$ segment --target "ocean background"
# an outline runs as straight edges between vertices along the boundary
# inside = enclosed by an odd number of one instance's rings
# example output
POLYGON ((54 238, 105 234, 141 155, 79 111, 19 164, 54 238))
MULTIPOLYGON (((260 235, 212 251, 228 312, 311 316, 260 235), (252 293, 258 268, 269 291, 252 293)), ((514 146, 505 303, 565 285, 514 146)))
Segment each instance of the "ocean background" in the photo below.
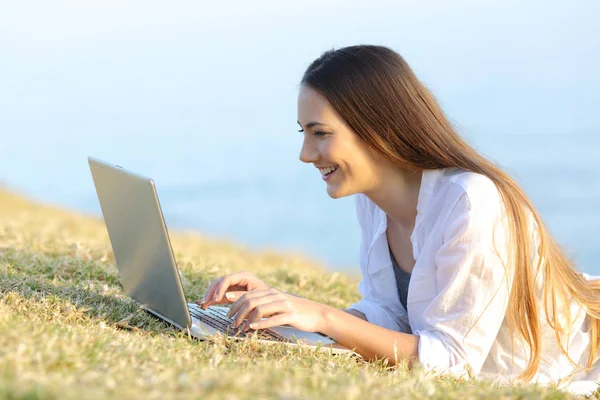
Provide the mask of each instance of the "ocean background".
POLYGON ((293 3, 270 1, 209 3, 193 1, 5 1, 0 12, 0 184, 38 200, 101 216, 87 161, 89 154, 154 178, 169 229, 192 229, 212 237, 230 239, 259 251, 266 248, 307 254, 332 270, 358 272, 359 234, 352 197, 330 200, 317 169, 298 160, 302 137, 296 122, 298 83, 306 67, 325 50, 356 44, 381 44, 398 51, 437 98, 449 117, 473 146, 505 168, 524 187, 550 229, 585 272, 600 275, 600 24, 600 3, 596 1, 501 1, 491 2, 469 1, 306 1, 293 3))

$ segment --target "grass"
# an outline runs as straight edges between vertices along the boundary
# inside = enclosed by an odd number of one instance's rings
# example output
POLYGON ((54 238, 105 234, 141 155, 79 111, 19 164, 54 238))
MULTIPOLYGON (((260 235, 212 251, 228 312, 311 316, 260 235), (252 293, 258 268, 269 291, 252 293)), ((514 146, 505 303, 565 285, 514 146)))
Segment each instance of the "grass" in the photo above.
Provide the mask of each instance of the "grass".
MULTIPOLYGON (((529 385, 498 387, 482 381, 433 376, 417 369, 410 372, 402 367, 390 368, 383 362, 369 363, 349 357, 316 353, 306 348, 289 348, 279 345, 264 346, 253 340, 236 342, 218 337, 204 341, 192 339, 149 315, 123 293, 105 227, 101 220, 32 202, 0 189, 0 398, 44 399, 115 398, 200 398, 204 399, 279 398, 456 398, 533 398, 556 399, 569 398, 568 394, 554 389, 529 385)), ((215 241, 190 233, 172 233, 172 242, 189 301, 198 300, 212 278, 245 268, 278 288, 338 307, 345 307, 358 300, 357 278, 327 271, 323 266, 297 255, 250 251, 234 244, 215 241)))

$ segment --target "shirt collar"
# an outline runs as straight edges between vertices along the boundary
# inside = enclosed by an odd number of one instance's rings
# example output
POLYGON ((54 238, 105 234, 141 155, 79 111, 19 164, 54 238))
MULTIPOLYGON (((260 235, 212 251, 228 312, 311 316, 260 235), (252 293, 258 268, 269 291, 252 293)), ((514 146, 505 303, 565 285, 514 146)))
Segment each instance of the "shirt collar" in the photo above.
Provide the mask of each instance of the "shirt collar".
MULTIPOLYGON (((414 229, 410 239, 414 241, 414 236, 423 219, 427 212, 427 207, 434 190, 435 185, 437 181, 442 174, 443 173, 441 169, 431 169, 427 170, 423 170, 417 203, 417 212, 414 229)), ((378 228, 376 237, 386 232, 387 226, 387 217, 384 211, 375 205, 377 212, 378 228)))
POLYGON ((417 214, 413 233, 421 223, 427 212, 428 207, 434 192, 435 187, 439 179, 444 173, 444 169, 427 169, 423 170, 417 205, 417 214))

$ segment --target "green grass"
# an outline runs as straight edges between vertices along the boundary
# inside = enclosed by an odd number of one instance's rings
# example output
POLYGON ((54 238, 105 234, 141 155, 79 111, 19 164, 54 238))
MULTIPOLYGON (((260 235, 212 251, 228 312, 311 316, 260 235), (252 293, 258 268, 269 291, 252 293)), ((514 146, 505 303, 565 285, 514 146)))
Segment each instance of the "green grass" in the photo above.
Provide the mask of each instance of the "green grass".
MULTIPOLYGON (((236 342, 217 337, 206 341, 198 341, 150 316, 123 293, 103 221, 52 207, 40 205, 0 189, 0 398, 44 399, 115 398, 287 398, 457 398, 537 398, 562 399, 570 396, 555 389, 531 386, 497 387, 481 381, 463 381, 448 377, 435 377, 417 369, 410 372, 401 367, 389 369, 384 362, 368 363, 355 358, 317 353, 305 347, 290 348, 280 345, 262 345, 255 340, 236 342)), ((250 251, 234 244, 212 240, 190 233, 172 233, 172 242, 189 302, 198 299, 213 277, 244 269, 252 272, 277 288, 337 307, 345 307, 359 299, 356 286, 359 278, 327 271, 324 266, 297 255, 250 251)))

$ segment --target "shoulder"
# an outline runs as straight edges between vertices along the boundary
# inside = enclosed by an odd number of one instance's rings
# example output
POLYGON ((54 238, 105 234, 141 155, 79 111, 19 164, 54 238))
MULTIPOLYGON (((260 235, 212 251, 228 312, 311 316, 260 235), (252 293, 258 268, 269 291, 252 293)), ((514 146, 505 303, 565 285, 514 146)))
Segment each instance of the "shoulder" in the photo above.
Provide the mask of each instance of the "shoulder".
POLYGON ((504 204, 501 194, 496 185, 490 178, 482 174, 455 168, 440 170, 440 175, 437 180, 435 190, 443 200, 440 202, 447 208, 457 208, 457 211, 470 211, 479 214, 483 217, 485 215, 497 215, 501 214, 504 208, 504 204))
POLYGON ((422 207, 424 232, 434 233, 438 232, 443 243, 450 237, 462 236, 466 234, 474 238, 479 237, 482 241, 496 230, 505 228, 506 214, 503 200, 499 190, 491 179, 481 174, 455 168, 428 171, 423 180, 425 194, 422 207))

